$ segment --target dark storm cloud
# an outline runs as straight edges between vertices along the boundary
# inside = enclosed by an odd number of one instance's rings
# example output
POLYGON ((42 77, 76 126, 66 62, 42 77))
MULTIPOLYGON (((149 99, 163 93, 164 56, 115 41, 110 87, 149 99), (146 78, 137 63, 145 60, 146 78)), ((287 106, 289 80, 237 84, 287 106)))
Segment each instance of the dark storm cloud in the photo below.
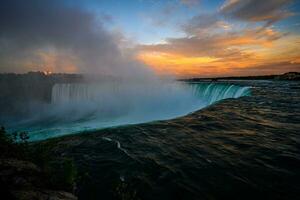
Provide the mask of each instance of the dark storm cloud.
POLYGON ((109 32, 103 28, 103 24, 108 17, 99 17, 92 13, 85 10, 78 6, 72 6, 65 1, 59 0, 47 0, 43 1, 37 0, 8 0, 1 3, 0 12, 0 72, 7 72, 14 71, 21 72, 31 70, 42 70, 47 67, 57 71, 76 71, 90 73, 101 73, 112 74, 119 73, 119 75, 131 70, 130 66, 138 67, 138 64, 128 59, 122 52, 119 47, 122 40, 122 35, 109 32))
POLYGON ((290 4, 293 0, 227 0, 227 2, 222 6, 221 11, 222 13, 226 15, 231 16, 237 19, 256 22, 263 21, 267 22, 267 26, 273 23, 291 15, 291 13, 286 10, 286 6, 290 4))

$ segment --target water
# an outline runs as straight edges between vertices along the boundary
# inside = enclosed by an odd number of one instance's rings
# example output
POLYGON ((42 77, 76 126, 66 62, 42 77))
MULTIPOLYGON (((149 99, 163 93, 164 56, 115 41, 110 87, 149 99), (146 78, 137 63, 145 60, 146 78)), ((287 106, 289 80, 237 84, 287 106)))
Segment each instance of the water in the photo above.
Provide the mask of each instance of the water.
POLYGON ((52 91, 51 104, 42 110, 39 114, 11 126, 15 130, 29 131, 30 141, 41 140, 53 137, 110 127, 123 125, 143 123, 153 121, 170 119, 182 116, 203 108, 223 99, 230 98, 236 98, 250 94, 250 87, 242 87, 238 85, 229 84, 207 83, 195 83, 189 84, 177 82, 167 82, 158 84, 138 83, 102 82, 104 83, 85 84, 81 83, 65 84, 57 84, 53 86, 52 91))
MULTIPOLYGON (((299 134, 300 126, 300 87, 299 82, 263 81, 236 81, 223 84, 230 86, 235 85, 240 85, 251 88, 251 95, 235 99, 226 99, 191 114, 175 119, 144 124, 113 128, 96 131, 89 134, 80 134, 49 141, 44 141, 42 145, 52 144, 53 154, 59 159, 63 157, 69 157, 73 158, 80 174, 82 175, 77 185, 76 193, 80 199, 128 199, 156 200, 191 199, 298 199, 300 194, 300 138, 299 134)), ((197 87, 211 88, 214 86, 205 83, 195 86, 193 91, 198 95, 197 87)), ((200 89, 199 95, 209 95, 204 89, 200 89)), ((229 95, 229 91, 222 91, 223 95, 229 95)), ((216 95, 211 99, 216 99, 216 95)))

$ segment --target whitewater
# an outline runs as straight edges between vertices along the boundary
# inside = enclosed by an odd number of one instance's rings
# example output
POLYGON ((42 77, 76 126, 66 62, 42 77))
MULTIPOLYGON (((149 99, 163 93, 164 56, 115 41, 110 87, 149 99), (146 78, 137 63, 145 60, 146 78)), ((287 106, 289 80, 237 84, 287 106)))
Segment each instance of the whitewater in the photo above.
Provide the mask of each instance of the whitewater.
POLYGON ((154 84, 146 84, 133 82, 125 83, 118 81, 110 82, 92 83, 71 83, 55 84, 52 89, 51 103, 38 114, 15 125, 15 131, 20 130, 28 132, 31 141, 41 140, 71 134, 91 131, 111 127, 134 124, 145 123, 160 120, 167 120, 183 116, 206 107, 223 99, 234 98, 250 95, 250 88, 248 87, 225 83, 203 82, 194 83, 176 82, 170 82, 154 84))

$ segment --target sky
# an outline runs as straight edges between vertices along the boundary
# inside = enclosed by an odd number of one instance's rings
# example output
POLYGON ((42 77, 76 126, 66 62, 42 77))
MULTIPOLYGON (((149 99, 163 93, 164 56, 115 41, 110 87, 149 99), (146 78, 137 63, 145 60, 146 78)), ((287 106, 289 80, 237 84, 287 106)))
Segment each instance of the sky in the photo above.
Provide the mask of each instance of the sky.
POLYGON ((148 0, 45 0, 1 0, 0 5, 0 72, 7 72, 24 73, 28 71, 45 71, 75 73, 92 73, 121 76, 138 76, 151 72, 162 76, 189 77, 245 76, 254 75, 277 74, 292 71, 300 71, 300 1, 293 0, 148 0))

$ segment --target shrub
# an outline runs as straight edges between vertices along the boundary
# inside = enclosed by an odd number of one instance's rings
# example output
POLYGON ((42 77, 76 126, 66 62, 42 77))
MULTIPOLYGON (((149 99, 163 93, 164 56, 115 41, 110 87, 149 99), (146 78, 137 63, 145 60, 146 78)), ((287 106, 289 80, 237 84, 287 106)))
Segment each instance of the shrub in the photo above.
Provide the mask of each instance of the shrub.
POLYGON ((41 168, 44 175, 45 185, 49 185, 47 186, 54 189, 64 190, 72 192, 77 178, 77 171, 74 164, 73 159, 67 158, 60 158, 58 159, 53 156, 51 150, 51 146, 46 145, 41 143, 30 145, 28 141, 29 137, 26 132, 17 132, 10 134, 7 133, 4 127, 0 127, 0 159, 16 159, 29 161, 35 164, 41 168))

